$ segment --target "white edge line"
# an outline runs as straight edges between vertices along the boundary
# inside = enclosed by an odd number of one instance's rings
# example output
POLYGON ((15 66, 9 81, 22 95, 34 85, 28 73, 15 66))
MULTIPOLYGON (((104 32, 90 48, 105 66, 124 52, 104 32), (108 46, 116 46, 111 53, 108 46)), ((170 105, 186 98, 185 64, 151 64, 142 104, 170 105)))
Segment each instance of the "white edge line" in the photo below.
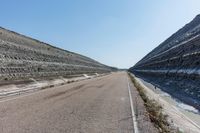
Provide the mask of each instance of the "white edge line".
MULTIPOLYGON (((30 92, 25 93, 27 92, 19 92, 14 95, 10 95, 8 96, 2 97, 2 100, 0 97, 0 103, 9 102, 10 101, 19 99, 30 96, 40 93, 44 93, 42 92, 47 91, 51 89, 53 90, 54 89, 58 89, 56 88, 61 87, 69 85, 70 84, 64 84, 66 85, 56 86, 52 88, 44 89, 44 90, 36 88, 39 89, 35 91, 28 93, 30 92)), ((93 78, 91 79, 95 79, 97 78, 93 78)), ((79 82, 82 81, 81 79, 79 82)))
POLYGON ((128 80, 127 78, 128 89, 130 101, 131 107, 132 118, 134 130, 134 133, 139 133, 138 126, 135 113, 133 105, 132 97, 130 89, 130 85, 128 80))

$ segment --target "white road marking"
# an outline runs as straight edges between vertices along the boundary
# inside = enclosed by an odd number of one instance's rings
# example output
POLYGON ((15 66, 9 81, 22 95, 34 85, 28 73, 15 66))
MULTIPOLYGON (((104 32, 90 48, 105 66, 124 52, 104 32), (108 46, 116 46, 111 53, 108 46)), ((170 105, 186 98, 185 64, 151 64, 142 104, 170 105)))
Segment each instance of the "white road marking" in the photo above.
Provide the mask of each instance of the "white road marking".
POLYGON ((18 95, 11 96, 13 95, 6 97, 5 97, 1 99, 0 98, 0 103, 6 102, 18 99, 30 96, 40 93, 45 92, 43 91, 47 91, 51 89, 56 89, 56 87, 52 88, 49 88, 44 90, 40 90, 28 93, 22 93, 22 95, 18 94, 18 95))
POLYGON ((127 77, 127 79, 128 89, 130 101, 131 107, 132 118, 134 130, 134 133, 139 133, 138 126, 135 113, 133 105, 132 97, 131 93, 130 86, 128 79, 127 77))
MULTIPOLYGON (((56 86, 52 88, 42 89, 44 90, 40 89, 39 90, 28 93, 20 93, 16 95, 12 95, 5 97, 0 98, 0 103, 6 102, 18 99, 30 96, 40 93, 43 93, 41 92, 52 90, 57 89, 61 87, 67 86, 70 84, 66 84, 61 86, 56 86)), ((95 77, 92 79, 97 79, 95 77)), ((72 88, 67 88, 70 89, 72 88)), ((98 76, 97 78, 99 78, 98 76)), ((81 83, 81 80, 80 81, 81 83)))
MULTIPOLYGON (((44 93, 46 91, 58 89, 62 87, 68 86, 70 84, 64 84, 66 85, 52 87, 52 88, 43 89, 39 89, 35 91, 31 92, 27 92, 26 94, 26 92, 22 93, 17 94, 19 95, 13 95, 12 97, 12 95, 5 97, 4 96, 1 100, 0 98, 0 103, 6 102, 18 99, 30 96, 40 93, 44 93)), ((67 88, 70 89, 72 88, 67 88)))
POLYGON ((19 96, 20 95, 17 96, 16 94, 14 98, 11 96, 6 97, 5 100, 3 97, 3 100, 0 100, 0 103, 6 102, 18 99, 25 97, 30 96, 37 93, 37 92, 34 93, 21 95, 19 96), (10 98, 11 97, 13 98, 10 98))

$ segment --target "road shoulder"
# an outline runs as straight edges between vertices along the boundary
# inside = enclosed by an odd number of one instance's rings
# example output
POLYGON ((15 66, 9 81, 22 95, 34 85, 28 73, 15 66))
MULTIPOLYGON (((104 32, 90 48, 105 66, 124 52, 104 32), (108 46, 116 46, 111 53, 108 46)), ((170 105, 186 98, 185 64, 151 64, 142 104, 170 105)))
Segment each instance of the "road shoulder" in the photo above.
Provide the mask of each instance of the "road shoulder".
POLYGON ((168 118, 171 123, 172 124, 176 127, 180 129, 181 131, 186 132, 194 133, 198 133, 200 132, 200 128, 199 128, 198 124, 197 124, 191 119, 183 113, 174 105, 169 101, 171 100, 167 100, 161 95, 152 90, 152 88, 150 88, 145 85, 144 84, 141 79, 137 78, 135 79, 142 85, 146 92, 149 98, 153 99, 154 100, 158 101, 163 108, 163 112, 168 115, 168 118))

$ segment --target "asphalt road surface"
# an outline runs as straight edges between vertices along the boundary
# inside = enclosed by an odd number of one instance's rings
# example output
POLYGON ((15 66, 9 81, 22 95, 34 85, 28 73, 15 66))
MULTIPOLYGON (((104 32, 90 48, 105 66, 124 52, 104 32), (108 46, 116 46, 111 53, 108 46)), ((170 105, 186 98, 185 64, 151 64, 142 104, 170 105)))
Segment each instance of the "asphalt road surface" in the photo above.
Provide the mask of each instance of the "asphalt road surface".
POLYGON ((32 93, 19 96, 11 97, 4 99, 0 100, 0 133, 133 133, 133 125, 130 102, 127 83, 127 77, 128 77, 126 73, 120 72, 122 73, 114 73, 106 76, 73 83, 58 87, 51 88, 32 93))

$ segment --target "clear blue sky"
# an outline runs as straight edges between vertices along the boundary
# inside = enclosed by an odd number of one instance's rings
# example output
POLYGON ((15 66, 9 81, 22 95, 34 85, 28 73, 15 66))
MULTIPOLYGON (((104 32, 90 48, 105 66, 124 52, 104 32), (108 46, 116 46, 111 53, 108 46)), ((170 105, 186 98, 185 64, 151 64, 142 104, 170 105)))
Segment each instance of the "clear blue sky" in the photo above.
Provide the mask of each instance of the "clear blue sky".
POLYGON ((0 17, 0 26, 32 37, 51 44, 61 48, 82 54, 90 57, 100 62, 105 64, 122 68, 128 68, 132 66, 144 56, 180 28, 193 19, 196 15, 200 13, 200 0, 1 0, 0 17))

